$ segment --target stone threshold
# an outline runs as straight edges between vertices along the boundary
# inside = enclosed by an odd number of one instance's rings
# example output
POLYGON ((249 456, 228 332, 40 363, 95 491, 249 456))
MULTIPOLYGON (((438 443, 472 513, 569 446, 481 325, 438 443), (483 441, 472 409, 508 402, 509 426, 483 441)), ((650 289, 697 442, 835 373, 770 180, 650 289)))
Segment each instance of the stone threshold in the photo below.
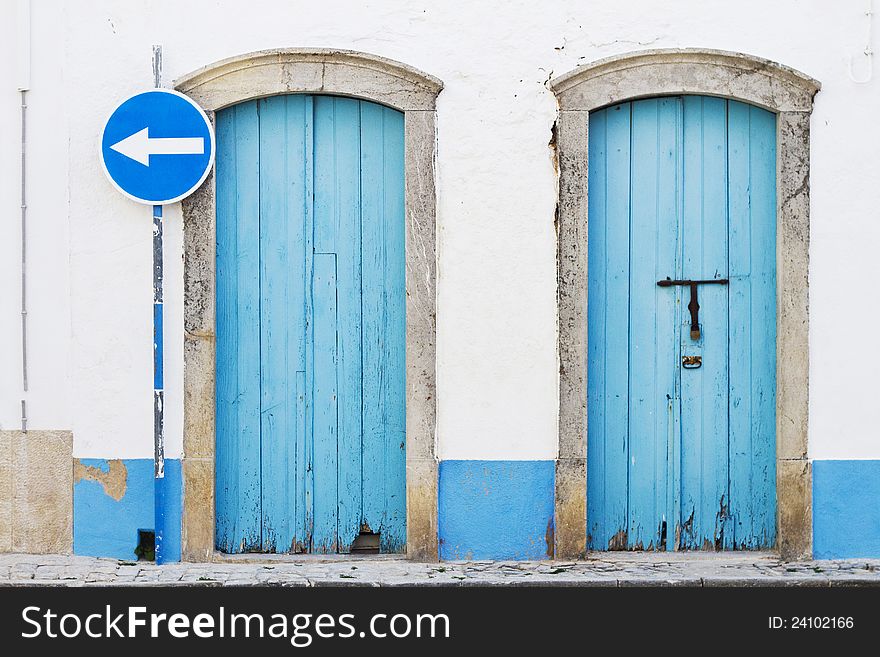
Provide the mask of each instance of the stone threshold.
POLYGON ((774 553, 592 553, 583 561, 477 561, 428 563, 411 561, 390 555, 377 557, 342 556, 331 559, 267 554, 259 559, 233 558, 207 563, 179 563, 157 566, 153 563, 64 555, 0 554, 0 586, 287 586, 296 587, 405 586, 450 587, 493 586, 589 586, 612 587, 648 586, 731 587, 799 587, 880 586, 880 559, 783 561, 774 553))

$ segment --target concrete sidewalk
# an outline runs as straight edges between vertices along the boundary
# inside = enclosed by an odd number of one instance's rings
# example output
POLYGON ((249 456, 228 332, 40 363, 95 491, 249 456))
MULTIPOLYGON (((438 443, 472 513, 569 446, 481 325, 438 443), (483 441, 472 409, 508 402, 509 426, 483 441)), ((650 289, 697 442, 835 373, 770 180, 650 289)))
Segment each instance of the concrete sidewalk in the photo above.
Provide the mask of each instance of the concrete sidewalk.
POLYGON ((772 553, 593 553, 587 560, 574 562, 543 561, 539 562, 476 561, 464 562, 420 563, 389 557, 354 558, 348 557, 326 558, 259 555, 255 556, 226 557, 211 563, 187 563, 158 566, 149 562, 131 562, 76 556, 0 554, 0 586, 340 586, 657 586, 880 586, 880 559, 827 561, 784 562, 772 553))

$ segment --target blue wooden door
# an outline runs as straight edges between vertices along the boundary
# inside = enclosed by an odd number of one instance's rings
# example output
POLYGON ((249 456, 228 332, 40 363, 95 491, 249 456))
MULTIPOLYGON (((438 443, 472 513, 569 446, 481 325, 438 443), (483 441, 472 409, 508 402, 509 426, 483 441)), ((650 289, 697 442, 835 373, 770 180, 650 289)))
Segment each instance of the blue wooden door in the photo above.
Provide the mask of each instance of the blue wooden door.
POLYGON ((776 528, 775 423, 776 207, 776 117, 763 109, 719 98, 684 96, 643 100, 614 106, 591 114, 589 135, 588 432, 588 547, 599 550, 755 549, 774 545, 776 528), (662 279, 729 281, 696 285, 699 331, 692 332, 691 285, 657 286, 662 279))
POLYGON ((225 552, 347 552, 359 533, 378 534, 382 552, 402 552, 405 548, 405 423, 404 136, 403 113, 372 103, 340 97, 291 95, 267 98, 230 107, 217 113, 216 526, 216 547, 225 552))

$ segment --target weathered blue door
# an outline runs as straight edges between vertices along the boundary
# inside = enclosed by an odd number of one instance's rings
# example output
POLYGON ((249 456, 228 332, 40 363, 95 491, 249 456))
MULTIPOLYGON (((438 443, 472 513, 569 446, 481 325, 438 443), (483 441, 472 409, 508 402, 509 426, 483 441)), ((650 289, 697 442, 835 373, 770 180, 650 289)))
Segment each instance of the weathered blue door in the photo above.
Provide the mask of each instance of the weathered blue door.
POLYGON ((217 113, 216 547, 224 552, 347 552, 359 534, 371 535, 385 553, 405 550, 405 430, 404 129, 402 113, 370 102, 338 97, 291 95, 273 97, 234 106, 217 113))
POLYGON ((588 429, 588 546, 597 550, 748 549, 772 546, 775 541, 776 489, 775 482, 776 142, 775 115, 762 109, 719 98, 687 96, 643 100, 617 105, 591 114, 589 136, 588 429))

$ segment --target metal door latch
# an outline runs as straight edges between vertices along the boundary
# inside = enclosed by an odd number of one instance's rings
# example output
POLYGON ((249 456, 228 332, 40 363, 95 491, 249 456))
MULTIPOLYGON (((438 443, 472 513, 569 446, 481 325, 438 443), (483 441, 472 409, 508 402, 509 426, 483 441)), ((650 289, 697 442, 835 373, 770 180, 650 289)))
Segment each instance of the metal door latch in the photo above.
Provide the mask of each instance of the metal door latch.
MULTIPOLYGON (((688 286, 690 289, 690 300, 688 307, 691 317, 691 323, 690 336, 692 340, 700 340, 699 309, 700 307, 698 302, 697 287, 704 284, 715 284, 724 285, 728 284, 728 279, 690 280, 691 279, 677 280, 667 279, 658 281, 657 285, 661 287, 682 286, 688 286)), ((691 367, 694 368, 699 367, 699 365, 691 367)))
POLYGON ((682 361, 682 367, 685 369, 696 369, 702 366, 702 356, 683 356, 682 361))

